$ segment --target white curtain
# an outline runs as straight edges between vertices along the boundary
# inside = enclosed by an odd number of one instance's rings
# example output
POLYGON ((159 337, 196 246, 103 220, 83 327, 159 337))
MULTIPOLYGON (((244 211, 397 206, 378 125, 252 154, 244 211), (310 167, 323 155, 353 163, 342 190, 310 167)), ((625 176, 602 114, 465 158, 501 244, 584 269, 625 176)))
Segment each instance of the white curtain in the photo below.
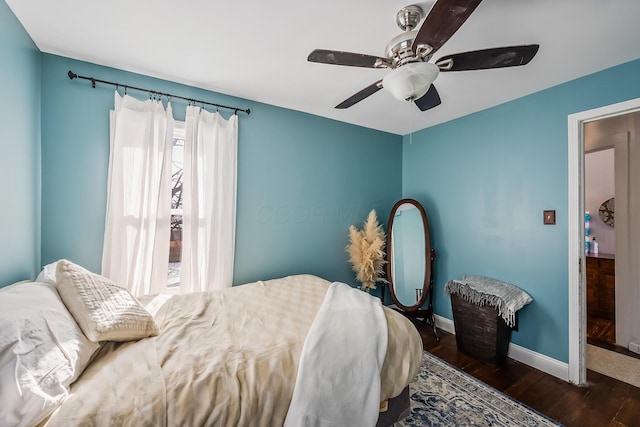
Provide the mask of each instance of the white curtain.
POLYGON ((184 152, 183 232, 181 278, 181 292, 186 293, 221 289, 232 286, 235 245, 237 168, 237 115, 232 115, 227 121, 218 113, 210 113, 194 106, 189 106, 186 113, 185 128, 186 134, 184 152))
POLYGON ((129 288, 135 296, 166 291, 168 268, 171 203, 171 156, 174 121, 170 104, 165 109, 161 101, 153 100, 141 101, 126 95, 122 98, 116 90, 115 97, 115 108, 110 113, 110 150, 107 207, 102 265, 102 275, 129 288))

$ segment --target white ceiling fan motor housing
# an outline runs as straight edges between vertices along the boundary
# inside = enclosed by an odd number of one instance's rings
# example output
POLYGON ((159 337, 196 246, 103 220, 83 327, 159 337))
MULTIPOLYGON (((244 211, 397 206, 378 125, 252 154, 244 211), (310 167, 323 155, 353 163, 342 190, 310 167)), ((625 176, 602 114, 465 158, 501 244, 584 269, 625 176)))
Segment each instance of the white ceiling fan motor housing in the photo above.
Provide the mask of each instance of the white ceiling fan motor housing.
POLYGON ((383 88, 389 91, 396 99, 409 101, 421 98, 428 90, 439 74, 439 67, 432 63, 419 61, 405 64, 389 72, 383 79, 383 88))

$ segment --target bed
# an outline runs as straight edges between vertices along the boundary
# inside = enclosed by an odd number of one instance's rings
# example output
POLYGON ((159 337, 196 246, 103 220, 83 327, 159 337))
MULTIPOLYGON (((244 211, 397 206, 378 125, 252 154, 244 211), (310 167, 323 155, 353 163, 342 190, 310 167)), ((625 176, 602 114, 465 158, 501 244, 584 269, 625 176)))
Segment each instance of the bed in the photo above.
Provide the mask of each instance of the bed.
MULTIPOLYGON (((3 388, 0 392, 0 401, 13 403, 0 414, 0 425, 74 426, 79 425, 112 426, 281 426, 285 423, 302 376, 301 359, 305 357, 310 332, 316 328, 330 291, 337 285, 314 275, 298 275, 237 286, 219 292, 148 296, 135 299, 122 289, 132 318, 117 320, 124 331, 91 329, 91 319, 84 318, 88 300, 91 310, 115 304, 113 295, 90 295, 97 281, 108 281, 68 262, 81 285, 74 296, 54 279, 13 285, 0 290, 0 310, 4 311, 0 341, 0 366, 3 388), (54 379, 61 383, 42 391, 34 381, 46 385, 51 379, 37 379, 36 375, 52 368, 42 365, 43 355, 27 360, 13 360, 27 339, 11 339, 8 329, 21 329, 16 324, 48 333, 55 349, 70 366, 54 379), (18 365, 24 370, 33 370, 30 390, 24 379, 8 378, 7 369, 18 372, 18 365), (17 382, 22 395, 11 395, 6 380, 17 382), (21 316, 32 318, 28 326, 23 318, 16 322, 8 319, 21 316), (44 318, 45 327, 37 327, 38 316, 44 318), (84 307, 79 307, 75 300, 86 299, 84 307), (20 297, 30 300, 19 308, 20 297), (92 302, 96 299, 105 299, 98 307, 92 302), (56 324, 60 324, 63 332, 56 332, 56 324)), ((422 341, 414 325, 399 313, 381 306, 386 328, 380 339, 386 342, 379 372, 379 407, 385 409, 388 403, 407 393, 407 386, 418 371, 422 356, 422 341)), ((361 409, 356 398, 353 406, 335 401, 337 409, 357 415, 361 409)), ((21 354, 25 359, 45 344, 32 337, 37 342, 21 354)), ((358 330, 351 317, 345 328, 358 330)), ((340 390, 328 390, 338 396, 340 390)), ((312 365, 310 372, 317 375, 312 365)))

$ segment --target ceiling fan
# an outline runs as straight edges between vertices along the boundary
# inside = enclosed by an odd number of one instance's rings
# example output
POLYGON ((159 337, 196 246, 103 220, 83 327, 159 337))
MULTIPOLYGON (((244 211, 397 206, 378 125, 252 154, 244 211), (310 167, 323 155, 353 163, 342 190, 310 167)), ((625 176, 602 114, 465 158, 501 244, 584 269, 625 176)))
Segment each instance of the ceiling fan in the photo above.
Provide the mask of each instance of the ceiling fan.
POLYGON ((341 110, 350 107, 375 93, 383 88, 391 92, 395 98, 414 102, 420 110, 425 111, 441 104, 441 99, 433 83, 440 72, 490 69, 526 65, 535 56, 539 48, 538 44, 512 46, 470 51, 441 57, 433 63, 429 62, 432 57, 461 26, 483 0, 437 0, 419 29, 415 29, 425 15, 422 8, 417 5, 406 6, 396 14, 396 23, 404 32, 393 38, 387 45, 384 58, 365 54, 319 49, 312 51, 307 58, 310 62, 369 68, 386 68, 391 70, 384 78, 366 87, 334 107, 341 110))

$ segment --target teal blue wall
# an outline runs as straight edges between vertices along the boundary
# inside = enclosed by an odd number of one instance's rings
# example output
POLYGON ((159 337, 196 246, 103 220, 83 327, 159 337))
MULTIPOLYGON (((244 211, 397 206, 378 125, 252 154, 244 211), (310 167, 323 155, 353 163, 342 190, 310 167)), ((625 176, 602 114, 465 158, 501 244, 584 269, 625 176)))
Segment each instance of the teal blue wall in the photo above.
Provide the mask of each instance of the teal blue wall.
POLYGON ((569 114, 640 97, 640 59, 545 90, 523 98, 415 133, 411 145, 406 135, 403 144, 403 196, 417 199, 423 204, 429 216, 433 246, 437 251, 435 274, 435 312, 445 317, 452 319, 450 299, 444 293, 444 283, 465 274, 481 274, 512 283, 526 290, 535 301, 521 311, 519 330, 512 335, 512 342, 564 362, 568 362, 568 139, 567 118, 569 114), (556 209, 557 225, 543 225, 543 210, 556 209))
POLYGON ((40 191, 40 53, 28 35, 5 2, 0 1, 0 82, 2 82, 3 100, 0 104, 0 127, 2 134, 0 141, 0 182, 2 183, 0 211, 0 287, 14 282, 32 278, 39 264, 40 244, 39 226, 40 191))
MULTIPOLYGON (((294 111, 226 96, 161 80, 43 53, 42 70, 42 260, 44 264, 62 258, 68 258, 94 271, 100 271, 105 215, 109 142, 108 113, 113 106, 114 87, 99 84, 93 90, 89 81, 68 79, 68 69, 78 74, 181 95, 211 102, 251 109, 251 115, 239 114, 239 127, 237 233, 234 284, 298 273, 308 273, 356 284, 345 253, 349 224, 361 226, 371 208, 379 211, 382 223, 401 194, 402 137, 294 111)), ((175 119, 184 120, 186 103, 172 100, 175 119)), ((145 98, 147 94, 131 91, 134 96, 145 98)))

